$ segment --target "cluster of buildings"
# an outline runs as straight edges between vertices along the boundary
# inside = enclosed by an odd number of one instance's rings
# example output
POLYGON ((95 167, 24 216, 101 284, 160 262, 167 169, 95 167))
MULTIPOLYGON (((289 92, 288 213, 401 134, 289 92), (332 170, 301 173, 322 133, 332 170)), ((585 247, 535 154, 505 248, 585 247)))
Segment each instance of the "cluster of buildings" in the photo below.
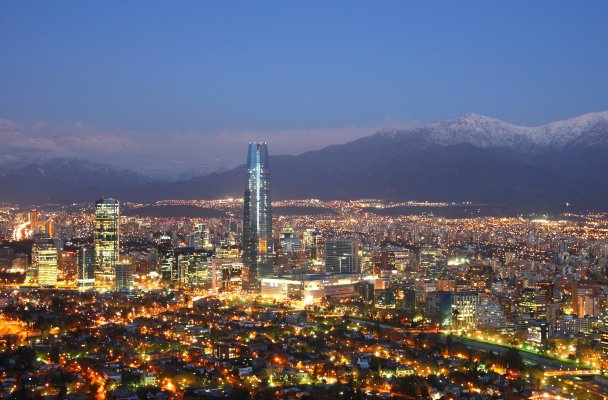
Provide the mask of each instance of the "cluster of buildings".
MULTIPOLYGON (((78 209, 23 212, 11 207, 0 209, 0 235, 6 239, 0 247, 0 277, 5 288, 19 288, 20 294, 9 297, 21 311, 61 293, 89 306, 73 313, 91 318, 103 295, 123 302, 101 313, 104 329, 122 325, 136 334, 133 344, 147 334, 178 345, 182 353, 157 358, 180 368, 202 368, 202 375, 228 379, 217 367, 221 365, 237 371, 241 384, 245 377, 260 379, 268 374, 282 382, 320 382, 313 359, 304 367, 289 359, 304 351, 317 351, 307 335, 323 329, 316 316, 356 318, 363 323, 381 323, 417 332, 447 332, 490 343, 512 346, 603 372, 608 364, 608 217, 604 214, 564 215, 557 219, 530 217, 445 219, 429 215, 405 215, 391 212, 401 207, 450 208, 450 203, 387 203, 379 200, 337 201, 303 200, 272 202, 267 147, 262 143, 249 144, 244 199, 157 202, 156 207, 191 205, 219 212, 207 218, 140 216, 137 211, 146 206, 104 198, 78 209), (294 337, 278 352, 275 338, 252 336, 248 340, 265 343, 258 348, 246 340, 248 331, 267 332, 275 323, 292 325, 294 337), (166 292, 178 297, 153 304, 149 294, 163 298, 166 292), (273 311, 268 316, 263 306, 253 318, 250 310, 262 304, 273 311), (213 335, 213 328, 227 331, 230 335, 213 335), (196 320, 203 313, 214 322, 196 320), (218 309, 230 302, 229 312, 218 309), (273 356, 290 362, 270 361, 273 356), (191 354, 187 350, 204 343, 191 354), (265 361, 252 362, 260 354, 265 361)), ((351 345, 336 338, 336 348, 324 350, 325 356, 343 359, 338 377, 325 374, 325 381, 342 382, 369 362, 367 353, 344 358, 351 345)), ((382 361, 378 376, 390 383, 395 376, 417 371, 412 359, 407 363, 382 361)), ((142 357, 135 364, 144 366, 133 373, 146 379, 171 375, 150 360, 142 357)), ((365 324, 358 332, 347 332, 363 346, 379 337, 365 324)), ((105 364, 117 361, 105 354, 103 363, 94 364, 101 374, 112 369, 105 364)), ((461 362, 446 356, 435 367, 461 362)))
MULTIPOLYGON (((117 289, 132 288, 132 274, 128 266, 128 260, 120 257, 119 241, 120 237, 120 205, 117 200, 110 198, 103 198, 95 202, 93 237, 92 243, 87 244, 64 250, 64 241, 59 238, 54 229, 55 224, 52 219, 47 219, 46 223, 40 223, 39 218, 39 213, 36 209, 28 212, 28 221, 16 229, 23 232, 23 226, 31 227, 25 235, 31 240, 31 253, 25 268, 25 284, 53 288, 57 286, 62 264, 73 264, 66 268, 72 267, 72 278, 79 288, 83 289, 94 288, 97 281, 99 287, 115 282, 117 289)), ((14 260, 20 261, 25 257, 15 257, 15 249, 9 246, 5 246, 0 250, 4 259, 4 268, 12 269, 14 260)))

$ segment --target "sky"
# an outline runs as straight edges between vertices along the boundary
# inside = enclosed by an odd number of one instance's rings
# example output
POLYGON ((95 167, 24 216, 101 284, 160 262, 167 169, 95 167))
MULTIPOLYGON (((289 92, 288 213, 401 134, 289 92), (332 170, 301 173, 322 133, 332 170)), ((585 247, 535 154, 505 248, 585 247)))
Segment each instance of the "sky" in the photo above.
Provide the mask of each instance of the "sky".
POLYGON ((522 125, 538 125, 608 108, 608 30, 606 1, 367 1, 278 1, 34 1, 0 1, 0 160, 34 156, 71 156, 154 173, 194 172, 232 166, 244 162, 249 141, 267 141, 271 154, 297 154, 365 136, 385 128, 400 128, 446 120, 472 111, 522 125))

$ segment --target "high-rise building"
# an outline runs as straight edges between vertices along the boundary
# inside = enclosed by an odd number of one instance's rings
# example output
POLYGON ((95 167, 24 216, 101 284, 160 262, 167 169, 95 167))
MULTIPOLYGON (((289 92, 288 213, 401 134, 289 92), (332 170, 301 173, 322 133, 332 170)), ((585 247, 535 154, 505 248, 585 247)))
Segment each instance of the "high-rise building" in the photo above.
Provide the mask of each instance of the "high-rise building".
POLYGON ((58 251, 52 239, 45 234, 40 234, 35 236, 32 248, 32 264, 37 273, 37 281, 40 286, 47 287, 53 287, 57 285, 58 267, 58 251))
POLYGON ((594 288, 589 286, 584 286, 576 283, 573 287, 572 304, 574 314, 581 318, 585 316, 597 317, 598 313, 598 300, 594 288))
POLYGON ((133 288, 133 282, 132 265, 127 262, 122 262, 115 265, 115 290, 129 290, 133 288))
POLYGON ((475 322, 476 308, 481 302, 481 294, 477 292, 460 292, 451 294, 452 300, 452 318, 451 325, 453 329, 470 329, 475 327, 475 322))
POLYGON ((354 284, 355 291, 361 298, 365 303, 365 304, 369 304, 373 302, 374 298, 374 283, 367 281, 362 281, 354 284))
POLYGON ((209 245, 209 229, 205 223, 194 223, 194 229, 191 235, 191 242, 190 246, 194 248, 195 250, 208 249, 209 245))
POLYGON ((77 251, 65 249, 61 251, 58 260, 59 279, 68 282, 72 282, 77 280, 78 261, 78 257, 77 251))
POLYGON ((78 254, 78 278, 77 282, 79 290, 85 290, 94 287, 95 279, 95 251, 90 247, 84 246, 79 249, 78 254))
POLYGON ((6 246, 2 247, 0 247, 0 268, 6 269, 10 269, 11 267, 12 261, 15 255, 14 253, 14 249, 10 247, 6 246))
POLYGON ((243 279, 243 289, 249 291, 259 291, 261 279, 272 277, 273 273, 273 250, 272 227, 271 195, 269 175, 268 152, 266 143, 251 143, 248 150, 247 165, 247 181, 244 196, 244 212, 242 246, 242 258, 245 269, 243 279))
POLYGON ((537 288, 544 293, 545 301, 546 299, 546 304, 552 304, 554 301, 554 285, 552 281, 548 281, 547 280, 543 281, 538 281, 536 284, 536 288, 537 288))
POLYGON ((38 222, 39 213, 36 209, 32 209, 28 214, 28 220, 30 224, 31 229, 35 231, 36 225, 38 222))
POLYGON ((310 228, 303 232, 303 245, 304 245, 307 257, 312 260, 317 260, 322 259, 323 255, 323 249, 322 236, 320 232, 315 228, 310 228))
POLYGON ((177 271, 177 279, 180 285, 186 285, 194 287, 206 287, 209 283, 209 271, 206 252, 189 247, 175 248, 177 271))
POLYGON ((96 279, 106 283, 114 280, 115 268, 119 259, 119 239, 120 235, 119 220, 120 215, 119 208, 119 201, 111 198, 103 198, 95 202, 95 227, 94 231, 95 253, 95 262, 96 270, 95 275, 96 279))
POLYGON ((53 220, 51 219, 47 219, 45 222, 44 226, 45 231, 49 237, 54 237, 55 235, 55 224, 53 220))
POLYGON ((337 238, 335 239, 327 240, 325 244, 325 269, 327 273, 338 274, 356 274, 360 273, 359 259, 358 255, 359 249, 359 244, 356 240, 347 238, 337 238))
POLYGON ((176 261, 175 250, 172 242, 169 236, 163 235, 160 239, 157 256, 158 268, 162 280, 166 282, 178 281, 178 275, 176 261))

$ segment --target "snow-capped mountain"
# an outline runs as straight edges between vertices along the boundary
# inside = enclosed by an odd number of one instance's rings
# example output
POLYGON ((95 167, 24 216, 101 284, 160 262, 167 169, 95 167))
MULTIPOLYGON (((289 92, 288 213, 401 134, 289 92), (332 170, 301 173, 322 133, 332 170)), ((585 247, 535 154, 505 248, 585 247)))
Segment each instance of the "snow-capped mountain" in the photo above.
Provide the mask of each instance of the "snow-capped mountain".
MULTIPOLYGON (((519 126, 475 114, 468 114, 456 119, 405 130, 385 131, 347 143, 295 156, 271 156, 270 164, 274 199, 312 198, 331 199, 380 198, 390 200, 411 200, 467 201, 514 206, 541 211, 560 210, 568 203, 579 209, 587 207, 608 210, 608 112, 601 112, 536 127, 519 126)), ((163 185, 151 183, 129 194, 140 200, 160 199, 169 192, 175 198, 218 198, 242 195, 245 167, 241 166, 230 171, 163 185)))
POLYGON ((515 125, 493 118, 471 113, 455 119, 428 125, 421 127, 398 131, 381 132, 380 135, 387 135, 395 137, 400 135, 417 137, 433 144, 444 145, 453 145, 465 143, 484 148, 497 147, 507 147, 512 149, 528 151, 532 149, 553 148, 559 148, 571 145, 585 146, 608 142, 608 111, 586 114, 570 119, 551 123, 536 127, 530 127, 515 125))
MULTIPOLYGON (((295 156, 271 156, 270 163, 273 199, 317 198, 331 199, 379 198, 398 201, 411 200, 464 201, 520 207, 539 211, 562 210, 567 202, 577 209, 608 210, 608 112, 598 112, 537 127, 516 126, 493 118, 470 114, 451 120, 401 131, 385 131, 350 142, 295 156)), ((77 160, 48 160, 43 162, 28 163, 12 169, 0 168, 0 201, 40 202, 45 201, 67 202, 90 201, 102 195, 114 195, 122 200, 149 201, 163 199, 212 199, 243 196, 245 165, 230 170, 173 182, 151 182, 144 176, 77 160)))

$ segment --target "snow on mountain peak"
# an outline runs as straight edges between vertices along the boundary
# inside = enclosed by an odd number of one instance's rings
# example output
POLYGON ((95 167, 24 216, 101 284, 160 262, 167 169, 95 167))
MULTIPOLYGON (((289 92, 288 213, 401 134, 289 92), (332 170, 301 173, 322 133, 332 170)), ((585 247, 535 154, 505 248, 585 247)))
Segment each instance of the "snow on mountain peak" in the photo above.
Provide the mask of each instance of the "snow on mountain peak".
POLYGON ((467 143, 482 147, 505 147, 523 149, 527 149, 535 147, 562 147, 569 144, 586 145, 591 145, 599 143, 608 143, 608 111, 585 114, 568 120, 559 121, 536 127, 528 127, 511 124, 498 119, 473 113, 469 113, 454 119, 432 124, 419 128, 414 128, 398 132, 384 132, 385 135, 395 136, 399 134, 417 133, 422 135, 432 143, 443 145, 450 145, 467 143))
POLYGON ((469 113, 455 119, 429 125, 429 138, 434 142, 438 144, 448 145, 464 143, 468 143, 483 147, 512 147, 526 141, 527 139, 521 127, 515 126, 494 118, 484 116, 479 114, 469 113))
POLYGON ((553 122, 539 127, 530 128, 530 136, 538 145, 545 146, 564 146, 572 142, 577 141, 581 144, 585 144, 585 137, 591 133, 602 136, 608 140, 608 111, 601 111, 603 112, 588 113, 566 120, 553 122))

